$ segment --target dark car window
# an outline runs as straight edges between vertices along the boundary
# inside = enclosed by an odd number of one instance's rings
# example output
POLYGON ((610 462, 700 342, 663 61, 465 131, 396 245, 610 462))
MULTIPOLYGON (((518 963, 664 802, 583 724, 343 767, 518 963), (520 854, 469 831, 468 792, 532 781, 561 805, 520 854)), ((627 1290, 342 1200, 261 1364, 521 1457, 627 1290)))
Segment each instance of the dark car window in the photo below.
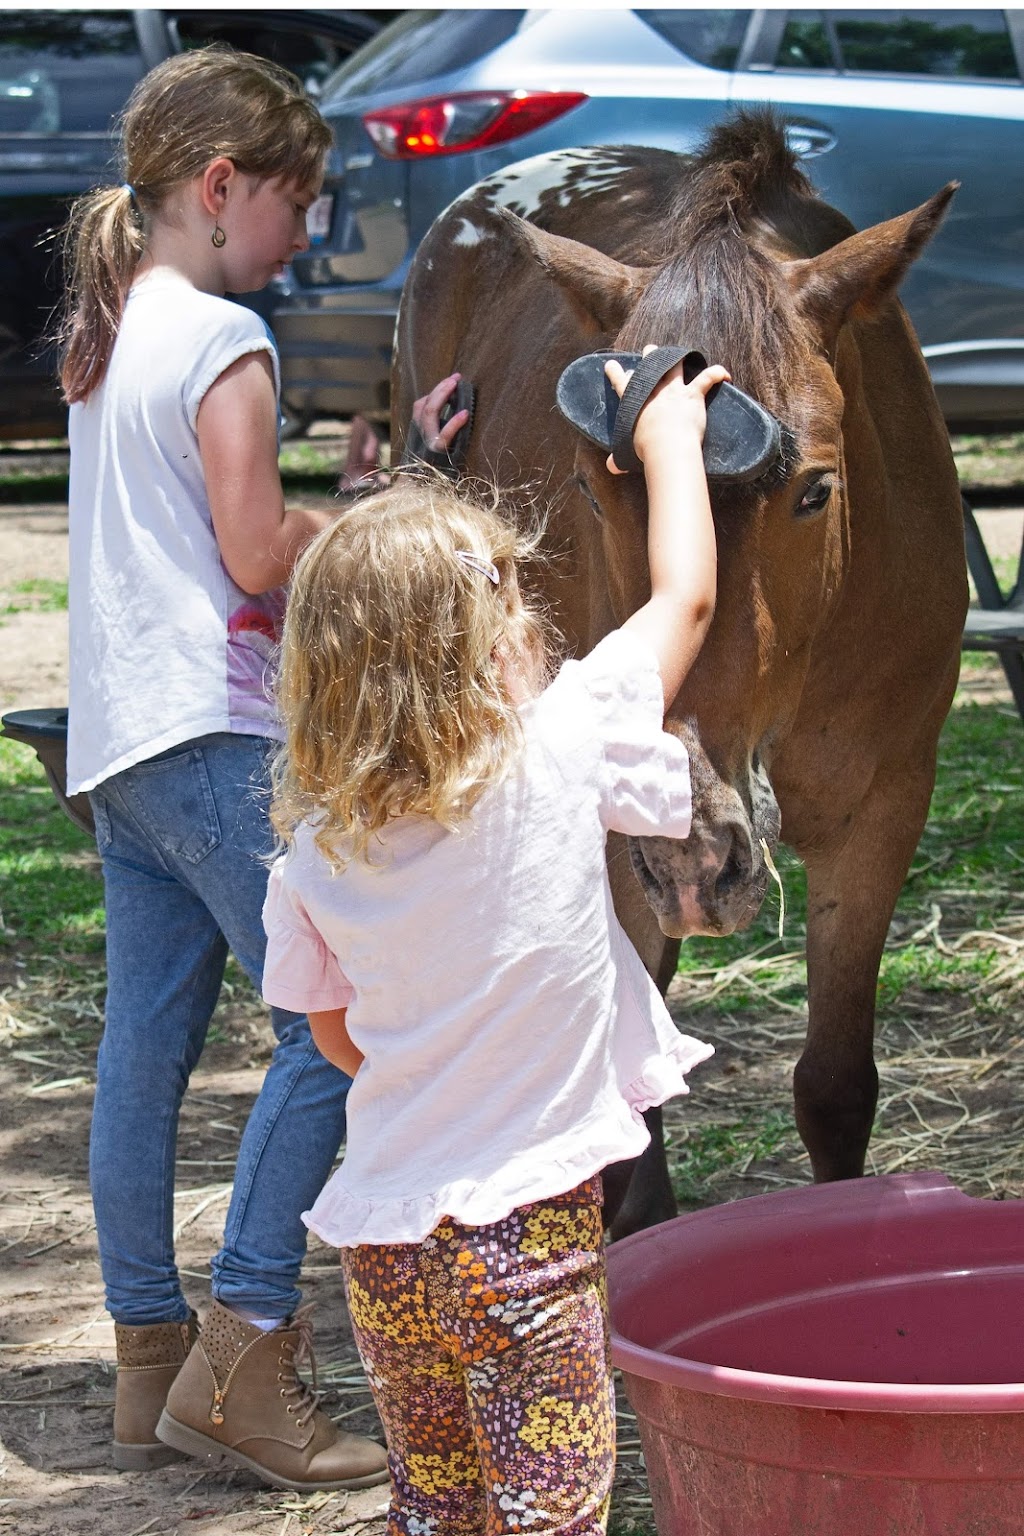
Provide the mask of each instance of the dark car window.
POLYGON ((856 73, 1004 80, 1019 77, 1004 14, 998 10, 831 10, 792 13, 786 25, 776 63, 778 68, 833 69, 856 73))
POLYGON ((74 11, 0 11, 0 133, 106 132, 144 69, 131 13, 74 11))
POLYGON ((323 105, 328 106, 332 97, 343 91, 346 96, 369 94, 380 89, 398 88, 466 67, 514 36, 526 12, 521 10, 410 11, 382 31, 377 38, 349 60, 324 84, 323 105))
POLYGON ((179 41, 184 49, 198 48, 212 42, 222 42, 271 60, 297 75, 309 91, 316 95, 324 82, 359 43, 372 34, 369 24, 361 37, 353 22, 351 39, 347 46, 340 46, 337 38, 321 33, 306 25, 288 25, 262 15, 259 11, 234 13, 188 12, 177 13, 175 25, 179 41))
POLYGON ((751 11, 734 9, 713 10, 668 9, 664 10, 637 10, 635 14, 671 45, 690 58, 709 67, 726 70, 733 69, 750 20, 751 11))
POLYGON ((840 68, 838 48, 834 46, 834 34, 828 27, 821 13, 811 12, 791 13, 782 37, 775 67, 781 69, 813 70, 822 69, 836 70, 840 68))

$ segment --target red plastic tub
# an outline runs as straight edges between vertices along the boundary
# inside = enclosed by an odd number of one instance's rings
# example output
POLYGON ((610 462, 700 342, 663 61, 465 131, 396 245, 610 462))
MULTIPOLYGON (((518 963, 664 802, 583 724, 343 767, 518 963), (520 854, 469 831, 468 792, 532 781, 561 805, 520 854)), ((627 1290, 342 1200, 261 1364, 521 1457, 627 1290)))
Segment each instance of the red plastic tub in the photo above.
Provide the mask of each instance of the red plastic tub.
POLYGON ((800 1188, 689 1214, 614 1244, 608 1250, 613 1355, 638 1418, 659 1536, 1021 1536, 1024 1531, 1024 1202, 969 1199, 936 1172, 800 1188))

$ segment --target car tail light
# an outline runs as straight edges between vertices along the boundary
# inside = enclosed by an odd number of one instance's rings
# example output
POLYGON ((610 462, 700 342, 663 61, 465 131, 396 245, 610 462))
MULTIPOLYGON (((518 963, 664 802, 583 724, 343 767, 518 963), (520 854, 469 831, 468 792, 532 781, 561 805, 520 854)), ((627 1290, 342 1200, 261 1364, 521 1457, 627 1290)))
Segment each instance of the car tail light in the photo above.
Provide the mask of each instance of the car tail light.
POLYGON ((555 119, 587 100, 581 92, 517 91, 492 91, 468 92, 404 102, 365 114, 362 120, 379 153, 389 159, 413 159, 471 151, 519 137, 555 119))

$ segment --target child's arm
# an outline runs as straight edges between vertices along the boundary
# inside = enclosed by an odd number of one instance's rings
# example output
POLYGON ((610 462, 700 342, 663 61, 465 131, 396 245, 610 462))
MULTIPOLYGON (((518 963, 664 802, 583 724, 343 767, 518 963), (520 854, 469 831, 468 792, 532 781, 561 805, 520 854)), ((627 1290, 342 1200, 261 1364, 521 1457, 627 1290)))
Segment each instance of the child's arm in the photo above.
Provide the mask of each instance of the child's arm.
MULTIPOLYGON (((648 551, 652 597, 621 626, 644 637, 657 655, 667 710, 676 696, 701 647, 713 615, 717 588, 717 547, 702 456, 706 393, 730 375, 720 365, 707 368, 690 383, 685 385, 679 365, 665 377, 641 411, 633 433, 634 446, 644 465, 648 496, 648 551)), ((609 361, 605 371, 620 397, 630 377, 617 362, 609 361)), ((611 457, 608 470, 619 473, 611 457)))
POLYGON ((364 1060, 363 1055, 353 1043, 348 1033, 346 1021, 347 1008, 338 1008, 332 1010, 309 1012, 308 1017, 314 1042, 320 1052, 327 1060, 353 1078, 364 1060))
MULTIPOLYGON (((333 519, 330 513, 308 508, 285 508, 277 457, 277 402, 270 360, 262 350, 240 358, 220 375, 204 396, 197 418, 197 430, 212 519, 222 561, 232 579, 244 591, 254 595, 285 584, 303 547, 333 519)), ((431 449, 445 452, 469 415, 460 411, 441 428, 438 415, 460 377, 455 373, 414 404, 413 418, 431 449)))
POLYGON ((242 591, 255 595, 287 583, 296 559, 307 543, 333 519, 330 513, 304 508, 286 509, 278 465, 277 402, 270 359, 264 351, 244 355, 226 369, 207 390, 198 411, 197 430, 214 531, 225 568, 242 591))

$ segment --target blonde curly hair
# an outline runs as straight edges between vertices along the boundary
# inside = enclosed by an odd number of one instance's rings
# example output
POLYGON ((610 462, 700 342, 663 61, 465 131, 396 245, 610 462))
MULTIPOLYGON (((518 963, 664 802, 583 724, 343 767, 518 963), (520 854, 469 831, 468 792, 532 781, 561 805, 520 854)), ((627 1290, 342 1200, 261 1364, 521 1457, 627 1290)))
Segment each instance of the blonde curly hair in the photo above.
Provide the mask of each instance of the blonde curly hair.
POLYGON ((394 818, 422 814, 454 830, 487 788, 502 779, 518 753, 522 739, 518 705, 541 688, 546 678, 548 627, 541 608, 521 591, 515 563, 536 553, 538 533, 522 533, 495 509, 454 490, 441 476, 402 475, 391 488, 361 500, 311 543, 295 567, 284 628, 276 693, 288 736, 274 763, 271 820, 285 847, 302 819, 314 823, 318 847, 337 869, 354 857, 369 859, 371 842, 394 818), (492 563, 499 577, 496 585, 484 572, 492 563))

